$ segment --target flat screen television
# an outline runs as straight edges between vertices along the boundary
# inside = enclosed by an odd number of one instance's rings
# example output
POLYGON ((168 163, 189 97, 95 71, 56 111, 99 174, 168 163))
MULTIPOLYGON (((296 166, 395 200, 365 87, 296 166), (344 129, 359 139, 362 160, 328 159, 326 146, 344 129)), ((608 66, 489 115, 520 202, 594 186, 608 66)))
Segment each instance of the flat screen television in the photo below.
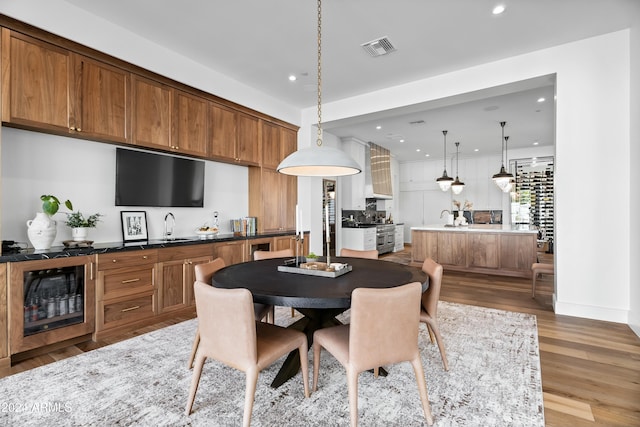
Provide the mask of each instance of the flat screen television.
POLYGON ((178 207, 203 207, 204 197, 204 161, 196 160, 132 150, 116 148, 116 173, 115 206, 178 207))

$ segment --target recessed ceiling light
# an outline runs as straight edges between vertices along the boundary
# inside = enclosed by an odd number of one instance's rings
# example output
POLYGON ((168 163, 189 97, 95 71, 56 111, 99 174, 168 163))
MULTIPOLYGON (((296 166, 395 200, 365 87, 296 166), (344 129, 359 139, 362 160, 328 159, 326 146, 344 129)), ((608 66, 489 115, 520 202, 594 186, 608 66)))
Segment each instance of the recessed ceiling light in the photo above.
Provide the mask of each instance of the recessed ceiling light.
POLYGON ((478 152, 479 150, 480 149, 476 148, 475 147, 474 152, 478 152))
POLYGON ((539 143, 540 142, 536 141, 534 142, 533 143, 534 147, 535 146, 539 145, 539 143))
POLYGON ((496 15, 502 14, 505 10, 505 6, 503 5, 496 5, 492 11, 493 14, 496 15))
POLYGON ((418 148, 417 150, 416 148, 416 152, 420 152, 422 150, 418 148))
POLYGON ((378 130, 379 130, 383 127, 381 125, 377 125, 376 128, 378 130))
POLYGON ((425 154, 425 157, 430 157, 430 154, 425 154))
POLYGON ((296 76, 292 74, 291 76, 290 74, 288 78, 290 82, 291 80, 292 82, 297 80, 297 77, 296 76))
POLYGON ((406 141, 404 139, 400 139, 399 141, 400 143, 404 143, 406 141))
POLYGON ((537 101, 539 103, 541 103, 545 101, 545 98, 544 97, 540 97, 537 101))

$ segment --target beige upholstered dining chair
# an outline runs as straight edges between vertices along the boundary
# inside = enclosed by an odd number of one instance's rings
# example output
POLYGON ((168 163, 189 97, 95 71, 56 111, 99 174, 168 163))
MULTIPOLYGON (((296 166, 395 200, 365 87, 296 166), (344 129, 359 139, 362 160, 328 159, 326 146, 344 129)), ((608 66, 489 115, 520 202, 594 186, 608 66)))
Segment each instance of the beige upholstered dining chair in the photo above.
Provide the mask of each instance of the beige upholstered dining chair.
POLYGON ((254 251, 253 256, 254 260, 260 260, 276 258, 289 257, 293 257, 294 253, 293 249, 286 249, 275 251, 270 251, 258 250, 254 251))
POLYGON ((383 289, 357 288, 352 292, 351 317, 350 324, 320 329, 314 332, 313 390, 317 390, 321 349, 325 348, 346 368, 351 426, 356 427, 358 419, 358 374, 371 368, 377 372, 379 366, 407 361, 411 362, 415 375, 425 417, 428 424, 432 426, 433 422, 427 391, 425 377, 418 346, 418 336, 420 312, 419 307, 421 293, 421 283, 414 282, 401 286, 383 289))
POLYGON ((442 283, 443 267, 430 258, 426 258, 422 265, 422 269, 429 277, 429 288, 422 294, 421 301, 420 321, 426 324, 429 335, 432 343, 434 340, 434 335, 440 352, 445 371, 449 370, 445 347, 439 328, 437 317, 437 311, 442 283))
POLYGON ((196 357, 186 410, 187 416, 191 413, 204 363, 208 356, 230 367, 246 372, 246 383, 243 426, 250 425, 257 381, 259 372, 286 354, 296 349, 299 350, 305 397, 309 397, 307 337, 302 332, 255 320, 252 293, 245 288, 231 289, 216 288, 205 283, 196 281, 194 288, 201 341, 196 357))
MULTIPOLYGON (((255 261, 268 259, 288 257, 294 257, 294 250, 290 248, 286 249, 274 251, 257 250, 253 252, 253 257, 255 261)), ((291 318, 295 315, 294 309, 292 306, 291 311, 291 318)))
POLYGON ((378 259, 379 254, 377 250, 359 250, 346 248, 342 248, 339 256, 344 257, 364 258, 369 259, 378 259))
MULTIPOLYGON (((195 280, 209 284, 211 284, 211 279, 215 272, 225 267, 225 261, 221 258, 217 258, 207 263, 197 264, 195 267, 195 280)), ((274 307, 270 305, 254 303, 254 312, 255 318, 260 320, 265 319, 273 323, 275 322, 274 311, 274 307)), ((200 341, 199 329, 197 329, 192 348, 188 364, 188 368, 191 370, 200 341)))

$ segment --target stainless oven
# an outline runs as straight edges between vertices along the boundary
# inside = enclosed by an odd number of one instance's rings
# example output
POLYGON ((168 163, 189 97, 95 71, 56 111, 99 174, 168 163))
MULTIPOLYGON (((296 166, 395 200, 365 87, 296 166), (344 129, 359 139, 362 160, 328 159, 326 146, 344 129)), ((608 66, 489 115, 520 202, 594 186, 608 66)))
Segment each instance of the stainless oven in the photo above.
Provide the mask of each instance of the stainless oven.
POLYGON ((383 254, 388 253, 393 251, 395 244, 395 225, 391 224, 380 224, 376 226, 376 235, 377 249, 379 254, 383 254))

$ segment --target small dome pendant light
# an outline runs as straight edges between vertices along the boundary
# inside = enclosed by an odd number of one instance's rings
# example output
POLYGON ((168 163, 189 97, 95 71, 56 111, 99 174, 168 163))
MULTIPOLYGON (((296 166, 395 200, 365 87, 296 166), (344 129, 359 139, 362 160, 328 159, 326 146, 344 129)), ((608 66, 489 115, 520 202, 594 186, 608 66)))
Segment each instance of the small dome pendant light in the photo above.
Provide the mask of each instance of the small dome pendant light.
POLYGON ((502 146, 501 149, 502 163, 500 171, 492 177, 493 180, 500 190, 504 192, 509 192, 510 189, 509 185, 512 178, 513 180, 513 175, 507 172, 504 166, 505 162, 505 146, 504 127, 506 124, 506 122, 500 122, 502 129, 502 138, 501 142, 502 146))
POLYGON ((448 132, 447 130, 443 130, 442 132, 444 136, 444 168, 443 175, 435 180, 443 192, 448 191, 452 184, 454 180, 447 175, 446 166, 446 136, 448 132))
POLYGON ((452 193, 457 195, 461 193, 463 191, 465 184, 459 180, 458 174, 459 172, 459 147, 460 143, 456 141, 455 146, 456 144, 456 176, 455 180, 451 185, 451 187, 452 193))

